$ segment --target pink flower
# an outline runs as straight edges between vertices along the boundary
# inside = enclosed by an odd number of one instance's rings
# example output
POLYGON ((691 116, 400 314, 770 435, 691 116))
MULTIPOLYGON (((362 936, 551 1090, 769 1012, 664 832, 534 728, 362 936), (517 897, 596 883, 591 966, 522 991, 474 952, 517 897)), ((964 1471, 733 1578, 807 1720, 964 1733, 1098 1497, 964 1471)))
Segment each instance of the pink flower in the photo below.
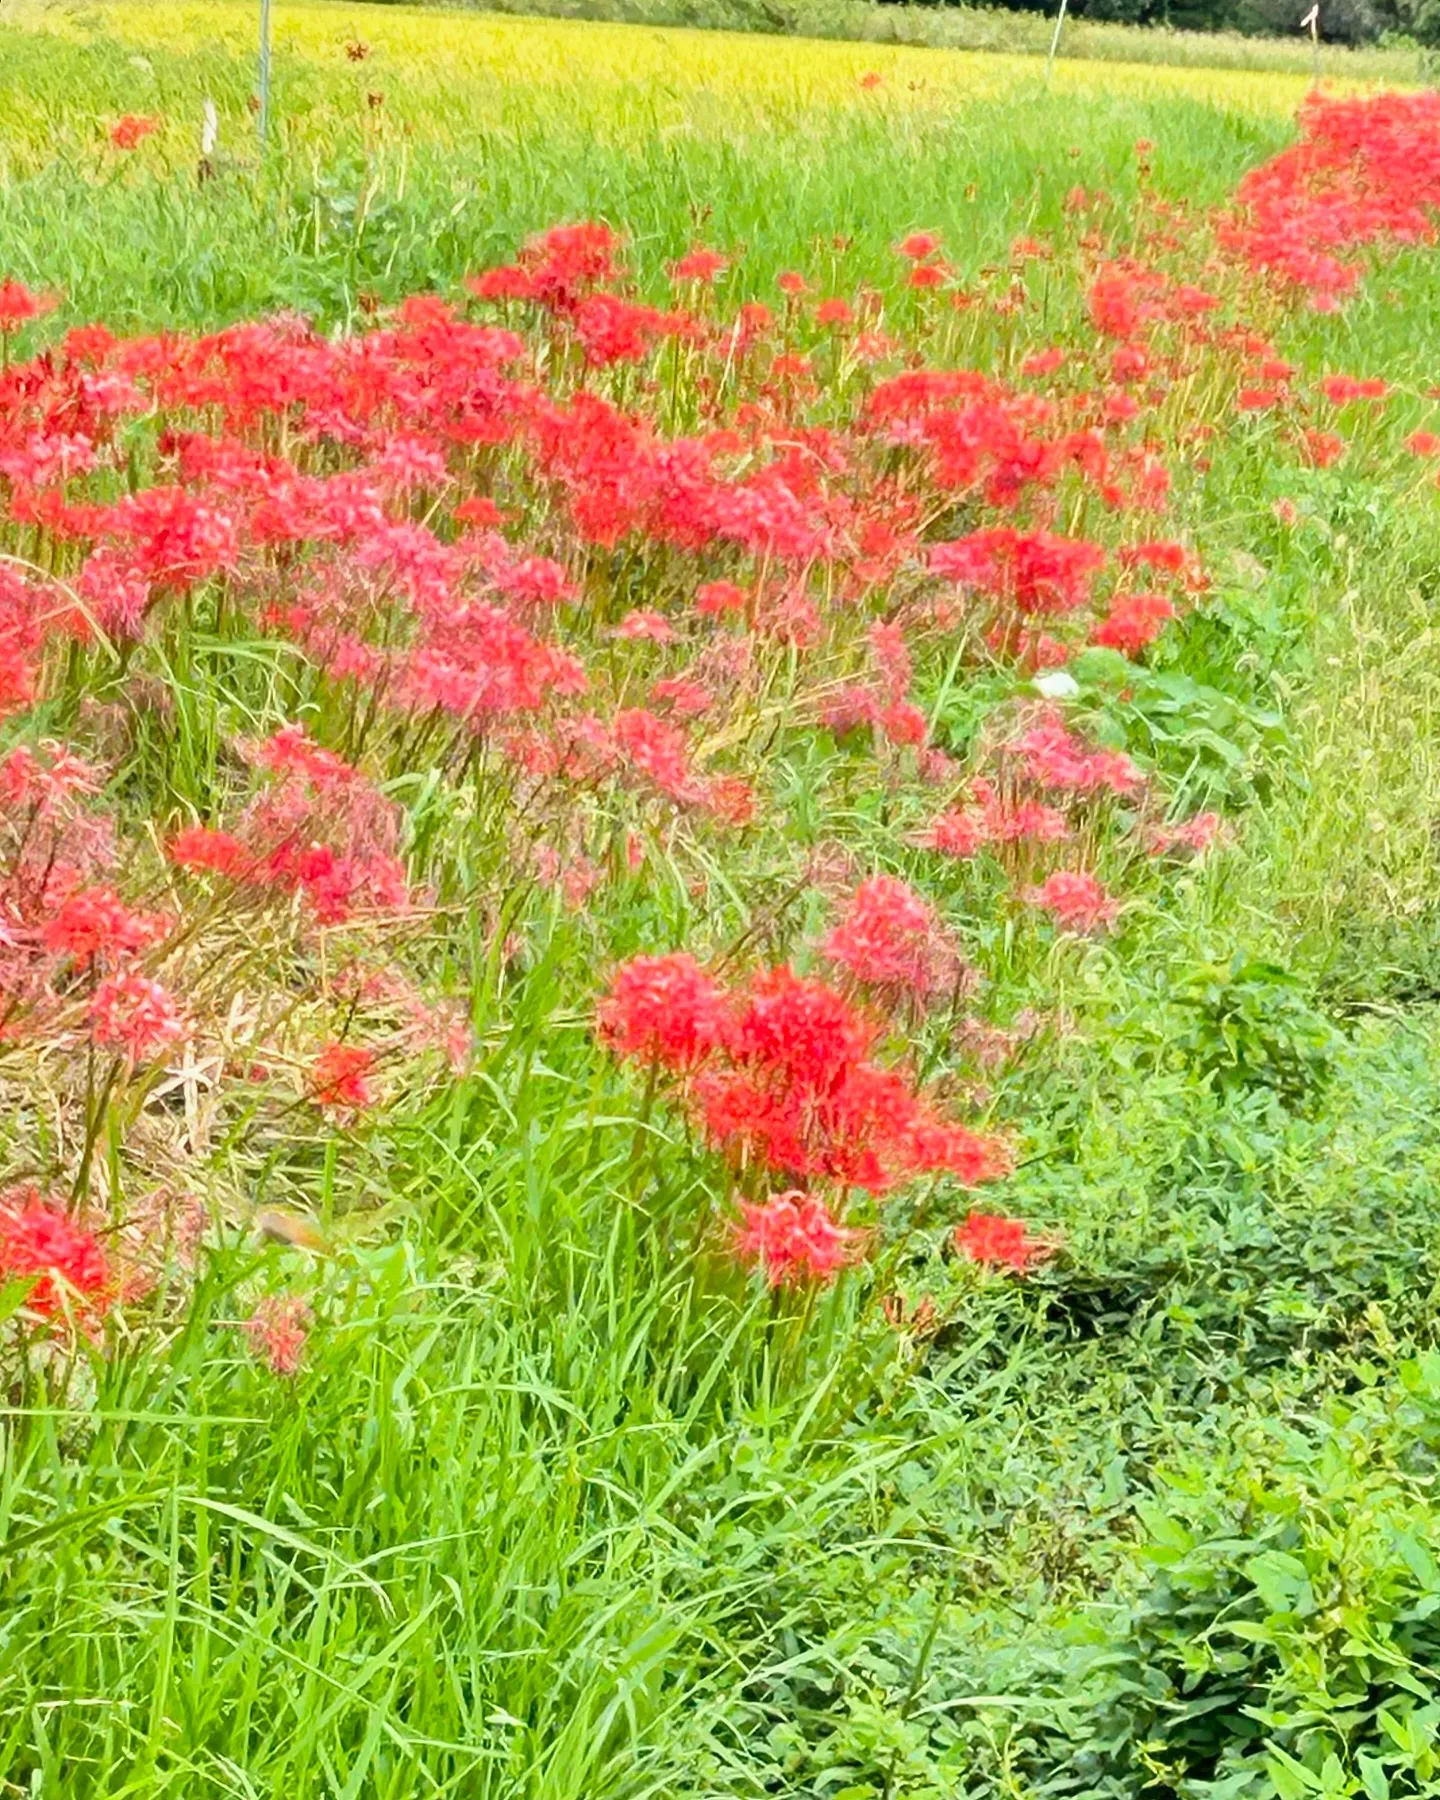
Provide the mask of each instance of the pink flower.
POLYGON ((1082 933, 1091 932, 1112 923, 1119 911, 1119 901, 1108 894, 1096 878, 1087 872, 1061 870, 1053 873, 1039 886, 1028 891, 1024 897, 1030 904, 1050 912, 1063 929, 1082 933))
POLYGON ((1030 1237, 1023 1222, 1016 1219, 972 1211, 954 1233, 954 1242, 959 1252, 976 1263, 1007 1266, 1021 1274, 1026 1273, 1031 1265, 1052 1255, 1055 1247, 1045 1240, 1030 1237))
POLYGON ((337 1043, 326 1045, 316 1057, 310 1071, 307 1086, 311 1098, 324 1109, 337 1112, 350 1112, 362 1110, 370 1106, 374 1097, 368 1081, 375 1068, 375 1053, 362 1046, 337 1043))
POLYGON ((298 1371, 314 1316, 309 1305, 300 1295, 268 1296, 260 1301, 242 1327, 253 1353, 266 1362, 275 1375, 292 1377, 298 1371))
POLYGON ((32 1187, 13 1190, 0 1200, 0 1279, 9 1280, 37 1277, 26 1302, 31 1311, 50 1318, 72 1301, 92 1312, 104 1312, 116 1297, 117 1287, 105 1255, 95 1236, 64 1210, 61 1203, 43 1197, 32 1187))
POLYGON ((189 1028, 171 996, 160 983, 134 972, 108 977, 97 986, 88 1010, 95 1043, 124 1052, 130 1065, 153 1059, 188 1036, 189 1028))
POLYGON ((762 1204, 742 1203, 743 1220, 734 1237, 736 1254, 761 1269, 771 1287, 808 1280, 827 1282, 855 1256, 860 1234, 839 1225, 820 1198, 797 1189, 770 1198, 762 1204))

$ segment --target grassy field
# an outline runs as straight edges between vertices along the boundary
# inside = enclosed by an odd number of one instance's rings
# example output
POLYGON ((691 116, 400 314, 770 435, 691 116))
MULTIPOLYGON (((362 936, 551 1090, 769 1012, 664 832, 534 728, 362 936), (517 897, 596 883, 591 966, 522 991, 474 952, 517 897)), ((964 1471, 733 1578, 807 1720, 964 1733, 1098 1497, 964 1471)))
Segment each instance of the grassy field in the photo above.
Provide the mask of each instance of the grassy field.
POLYGON ((1071 175, 1110 188, 1122 208, 1135 195, 1134 139, 1162 143, 1161 177, 1175 192, 1218 203, 1246 167, 1282 142, 1307 85, 1305 77, 1061 63, 1048 101, 1033 59, 836 44, 773 46, 729 36, 410 10, 280 6, 275 12, 275 152, 259 170, 246 100, 254 86, 254 19, 246 5, 22 9, 7 36, 7 131, 0 149, 0 238, 14 274, 61 285, 73 310, 129 326, 228 320, 281 304, 343 321, 361 290, 392 298, 502 257, 540 219, 602 214, 626 221, 640 274, 652 292, 695 233, 747 248, 740 281, 766 293, 776 274, 840 230, 853 240, 846 271, 882 280, 897 224, 940 228, 970 271, 1005 251, 1016 233, 1055 226, 1071 175), (130 109, 165 118, 139 169, 116 168, 104 158, 104 122, 130 109), (219 111, 219 146, 234 178, 189 192, 207 95, 219 111), (343 46, 359 37, 371 54, 352 65, 343 46), (873 70, 883 86, 858 85, 873 70))
MULTIPOLYGON (((0 275, 43 297, 33 322, 0 284, 0 895, 0 1274, 0 1795, 383 1800, 812 1800, 1245 1800, 1440 1793, 1435 1484, 1439 1440, 1440 716, 1435 621, 1440 287, 1433 246, 1354 232, 1355 288, 1319 311, 1226 234, 1239 183, 1295 140, 1305 76, 1061 61, 1047 90, 1034 58, 276 0, 273 137, 255 142, 249 5, 9 5, 0 16, 0 275), (991 1182, 948 1160, 865 1176, 863 1151, 900 1155, 879 1101, 845 1145, 816 1086, 794 1151, 722 1122, 709 1079, 781 1080, 814 1017, 753 1048, 761 968, 789 962, 827 990, 892 1086, 1011 1165, 991 1182), (1097 547, 1083 596, 945 575, 939 547, 1006 530, 1097 547), (642 1031, 616 985, 632 958, 686 951, 730 994, 727 1026, 666 1062, 655 1046, 689 1017, 672 995, 642 1031), (854 1233, 810 1282, 755 1245, 756 1212, 799 1184, 854 1233), (924 924, 895 976, 846 910, 874 875, 903 880, 924 924), (32 1185, 91 1233, 109 1274, 17 1251, 32 1185), (603 219, 632 274, 560 276, 533 233, 603 219), (108 981, 158 980, 175 1029, 102 1012, 108 981), (1045 877, 1084 865, 1105 887, 1089 921, 1044 900, 1045 877), (908 413, 888 384, 927 369, 982 374, 908 413), (470 682, 534 681, 535 704, 450 698, 473 633, 470 682), (1025 732, 1059 729, 1071 774, 1025 776, 1025 732), (699 242, 730 259, 711 287, 670 270, 699 242), (966 857, 936 851, 944 816, 982 835, 966 857), (1218 814, 1203 855, 1164 835, 1218 814), (1387 383, 1383 400, 1319 385, 1336 374, 1387 383), (98 772, 64 789, 57 740, 98 772), (1024 1222, 996 1253, 985 1219, 1024 1222), (1123 623, 1162 595, 1148 638, 1123 623)), ((1419 113, 1374 182, 1429 166, 1437 131, 1419 113)))

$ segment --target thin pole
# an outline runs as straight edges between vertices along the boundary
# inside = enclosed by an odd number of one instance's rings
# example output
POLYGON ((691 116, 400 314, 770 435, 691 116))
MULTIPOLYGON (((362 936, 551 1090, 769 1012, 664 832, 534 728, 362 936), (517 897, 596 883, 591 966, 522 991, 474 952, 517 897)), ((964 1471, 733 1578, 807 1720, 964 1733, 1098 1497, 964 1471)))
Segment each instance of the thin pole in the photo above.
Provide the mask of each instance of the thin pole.
POLYGON ((1066 15, 1068 0, 1061 0, 1046 61, 1045 82, 1048 87, 1061 33, 1062 26, 1066 15))
POLYGON ((259 83, 259 107, 257 125, 259 140, 262 148, 266 142, 269 122, 271 69, 271 43, 270 22, 271 0, 260 0, 259 83))
POLYGON ((1319 6, 1318 2, 1312 6, 1301 23, 1301 30, 1309 28, 1312 44, 1312 79, 1314 86, 1319 87, 1320 75, 1318 33, 1319 6))

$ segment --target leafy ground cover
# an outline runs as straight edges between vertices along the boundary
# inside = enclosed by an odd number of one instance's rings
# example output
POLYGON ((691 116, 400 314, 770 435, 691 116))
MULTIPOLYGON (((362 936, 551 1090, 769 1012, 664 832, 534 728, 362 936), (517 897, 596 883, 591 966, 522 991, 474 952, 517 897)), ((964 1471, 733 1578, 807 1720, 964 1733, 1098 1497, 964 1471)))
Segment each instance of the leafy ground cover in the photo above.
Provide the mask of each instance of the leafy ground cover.
POLYGON ((33 10, 6 27, 0 242, 3 1136, 0 1781, 17 1794, 645 1796, 1419 1795, 1436 1791, 1437 1120, 1434 577, 1440 107, 1433 98, 1181 71, 1038 73, 1024 62, 308 5, 277 9, 277 129, 263 158, 251 135, 247 9, 128 6, 33 10))

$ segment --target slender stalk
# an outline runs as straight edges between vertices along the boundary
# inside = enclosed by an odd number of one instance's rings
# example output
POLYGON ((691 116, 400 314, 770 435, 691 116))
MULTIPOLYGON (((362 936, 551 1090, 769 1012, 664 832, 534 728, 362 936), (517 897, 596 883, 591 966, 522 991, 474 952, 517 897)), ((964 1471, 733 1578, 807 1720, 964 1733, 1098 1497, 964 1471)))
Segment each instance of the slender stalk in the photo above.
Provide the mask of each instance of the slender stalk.
POLYGON ((1045 83, 1048 88, 1061 34, 1062 27, 1066 16, 1068 0, 1060 0, 1052 36, 1046 60, 1045 75, 1045 83))

